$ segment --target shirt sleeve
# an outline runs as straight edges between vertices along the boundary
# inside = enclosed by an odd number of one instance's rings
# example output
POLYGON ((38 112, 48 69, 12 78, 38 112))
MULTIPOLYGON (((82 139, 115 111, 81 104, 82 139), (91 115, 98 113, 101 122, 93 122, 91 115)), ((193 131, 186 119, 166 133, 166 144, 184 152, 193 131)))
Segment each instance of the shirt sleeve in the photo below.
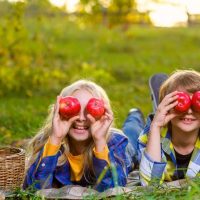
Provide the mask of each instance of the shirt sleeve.
POLYGON ((106 145, 103 150, 104 151, 98 152, 97 152, 95 148, 93 148, 93 152, 96 158, 103 160, 105 160, 110 166, 109 154, 109 150, 107 145, 106 145))
POLYGON ((166 166, 166 162, 159 162, 153 161, 149 155, 144 151, 142 157, 140 165, 140 172, 141 184, 144 186, 149 185, 150 182, 154 181, 158 181, 160 183, 164 182, 163 181, 164 171, 166 166))
POLYGON ((100 192, 106 190, 106 189, 118 186, 125 186, 127 181, 129 162, 128 164, 129 159, 127 157, 127 153, 126 151, 128 142, 128 138, 123 135, 113 131, 109 140, 107 144, 108 150, 109 148, 108 155, 110 163, 109 165, 105 157, 106 148, 104 149, 104 153, 100 152, 98 155, 94 153, 93 160, 94 174, 96 175, 97 179, 96 183, 94 188, 100 192))
POLYGON ((155 181, 159 181, 161 184, 164 178, 164 171, 166 166, 166 162, 157 162, 152 159, 148 154, 146 151, 146 146, 148 139, 148 135, 150 131, 151 120, 150 117, 147 120, 147 125, 146 123, 145 127, 138 140, 138 147, 139 153, 138 151, 140 165, 139 170, 140 174, 141 184, 144 186, 149 185, 150 182, 155 181))
MULTIPOLYGON (((36 160, 35 161, 30 167, 27 171, 23 185, 24 190, 25 189, 31 185, 36 189, 41 189, 50 188, 53 186, 55 177, 55 173, 57 173, 58 175, 57 176, 62 178, 63 174, 60 175, 58 174, 56 169, 57 165, 58 158, 61 154, 61 153, 60 149, 61 145, 54 145, 50 143, 50 139, 48 139, 48 140, 44 146, 39 153, 36 160)), ((67 181, 66 182, 65 180, 66 184, 70 184, 70 181, 68 177, 69 176, 65 176, 67 181)))
POLYGON ((23 186, 24 190, 25 189, 31 185, 36 189, 42 189, 51 188, 53 184, 54 177, 54 173, 57 165, 58 158, 61 154, 60 150, 56 155, 51 156, 47 156, 41 159, 41 158, 43 151, 43 147, 42 149, 39 153, 36 160, 35 161, 30 167, 27 171, 26 174, 23 186))
POLYGON ((56 155, 60 148, 61 144, 59 145, 55 145, 51 143, 50 139, 50 137, 44 147, 44 152, 43 150, 42 158, 49 156, 51 156, 56 155))

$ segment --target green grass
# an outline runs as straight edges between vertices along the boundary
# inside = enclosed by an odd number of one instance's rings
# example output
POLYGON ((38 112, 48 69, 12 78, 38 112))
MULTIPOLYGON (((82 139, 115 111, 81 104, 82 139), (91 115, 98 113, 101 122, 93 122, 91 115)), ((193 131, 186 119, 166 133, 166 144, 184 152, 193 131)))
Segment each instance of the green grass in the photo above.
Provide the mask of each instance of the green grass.
MULTIPOLYGON (((132 187, 132 191, 124 194, 120 194, 115 196, 116 197, 105 197, 104 193, 99 194, 100 196, 95 195, 93 194, 83 197, 83 199, 92 200, 97 200, 101 195, 101 199, 104 199, 131 200, 135 199, 140 200, 161 200, 159 199, 166 200, 178 200, 176 199, 185 200, 197 200, 199 199, 199 195, 200 179, 198 178, 197 178, 192 180, 188 180, 188 184, 186 187, 186 185, 181 188, 170 187, 159 185, 157 185, 145 187, 138 186, 132 187)), ((39 200, 43 198, 38 195, 36 196, 34 190, 30 188, 29 190, 24 191, 20 189, 18 189, 12 193, 8 199, 12 200, 16 199, 23 200, 39 200)))
MULTIPOLYGON (((10 144, 14 141, 32 137, 42 125, 44 120, 48 113, 48 106, 54 102, 56 97, 63 87, 76 80, 84 78, 95 81, 103 87, 109 95, 114 112, 116 127, 121 128, 123 123, 130 108, 135 107, 139 107, 144 112, 145 116, 152 111, 152 104, 148 84, 149 77, 154 73, 163 72, 168 74, 177 69, 194 69, 199 70, 200 66, 199 62, 200 58, 199 50, 200 42, 200 27, 182 28, 156 28, 148 26, 130 26, 128 30, 123 30, 121 25, 111 29, 98 25, 91 26, 84 24, 80 21, 76 24, 68 21, 67 17, 60 17, 56 16, 50 18, 42 16, 33 18, 22 18, 21 25, 21 29, 17 31, 12 27, 5 29, 8 24, 4 19, 0 19, 1 24, 0 33, 0 74, 0 144, 10 144), (17 40, 17 43, 10 49, 11 44, 17 40)), ((199 195, 198 189, 200 184, 198 182, 189 187, 179 190, 168 190, 157 187, 153 189, 143 191, 140 197, 135 192, 118 198, 125 199, 165 199, 198 199, 199 195)), ((25 199, 28 194, 21 192, 17 193, 25 199)))
POLYGON ((125 195, 125 198, 128 199, 147 200, 161 200, 159 199, 166 200, 174 200, 178 199, 185 200, 195 200, 199 199, 199 189, 200 183, 198 178, 192 182, 190 180, 190 183, 186 186, 181 188, 169 187, 165 187, 158 185, 159 186, 149 187, 138 187, 134 189, 133 190, 130 194, 125 195))
POLYGON ((0 133, 1 137, 0 138, 0 142, 5 144, 9 144, 15 141, 19 140, 23 138, 29 138, 34 135, 39 128, 42 124, 45 117, 47 116, 48 112, 48 107, 54 100, 55 99, 44 97, 35 97, 29 98, 21 97, 23 98, 17 97, 8 97, 6 98, 1 98, 0 101, 0 108, 1 112, 0 123, 0 133))
MULTIPOLYGON (((168 29, 162 28, 131 26, 128 30, 124 31, 119 26, 112 29, 108 29, 100 25, 96 26, 89 26, 68 22, 66 17, 61 18, 55 17, 51 19, 44 17, 40 19, 36 18, 23 19, 23 27, 24 39, 20 40, 16 48, 20 50, 21 54, 17 54, 17 50, 13 50, 18 56, 11 58, 7 58, 11 66, 6 66, 6 61, 0 58, 3 67, 0 75, 2 79, 1 94, 0 103, 0 125, 1 143, 6 135, 11 135, 10 139, 5 141, 7 143, 17 139, 31 137, 42 123, 47 114, 48 105, 52 103, 61 89, 71 82, 78 79, 84 78, 96 81, 99 84, 106 90, 111 100, 115 116, 116 127, 121 128, 124 120, 130 108, 135 107, 139 107, 146 115, 152 111, 152 106, 148 84, 148 80, 151 75, 158 72, 170 73, 176 69, 185 69, 192 68, 198 70, 200 57, 199 50, 200 40, 199 31, 200 27, 184 28, 174 28, 168 29)), ((6 51, 6 44, 2 51, 6 51)))
MULTIPOLYGON (((199 50, 200 40, 199 31, 200 27, 186 28, 174 28, 170 29, 147 27, 131 26, 127 31, 123 31, 120 26, 112 29, 108 29, 100 25, 95 27, 68 22, 66 18, 59 18, 57 17, 49 19, 44 17, 40 19, 34 18, 23 19, 24 33, 24 40, 20 40, 16 48, 20 50, 21 54, 16 50, 12 51, 18 55, 12 59, 8 57, 11 66, 6 67, 6 60, 0 60, 4 65, 0 74, 2 80, 1 93, 6 95, 2 95, 0 101, 0 108, 1 112, 0 119, 0 130, 4 129, 12 134, 11 140, 29 137, 33 135, 36 129, 42 124, 47 112, 48 104, 52 103, 54 99, 61 89, 71 82, 78 79, 84 78, 96 81, 99 84, 107 91, 112 103, 117 127, 121 127, 130 107, 139 107, 146 115, 152 111, 152 106, 148 84, 148 80, 151 75, 158 72, 170 73, 176 69, 183 69, 192 68, 198 70, 200 57, 199 50)), ((3 50, 6 51, 6 44, 3 50)))
MULTIPOLYGON (((154 73, 163 72, 168 74, 177 69, 193 69, 200 70, 200 34, 200 27, 180 28, 156 28, 149 26, 140 26, 132 25, 126 30, 123 29, 123 25, 116 26, 111 29, 105 27, 98 24, 92 26, 91 23, 84 23, 84 20, 80 19, 76 23, 70 22, 67 16, 61 16, 53 15, 48 17, 42 15, 30 17, 30 15, 25 16, 23 5, 20 7, 15 6, 9 9, 7 16, 0 18, 0 136, 0 144, 11 144, 15 141, 32 137, 42 125, 44 120, 48 114, 48 106, 52 104, 63 87, 76 80, 84 78, 92 80, 101 85, 108 92, 114 112, 116 127, 121 128, 123 123, 130 108, 135 107, 139 107, 144 112, 145 116, 152 111, 152 104, 148 84, 149 77, 154 73)), ((199 199, 199 177, 187 187, 180 189, 163 188, 160 186, 145 188, 136 188, 129 194, 119 196, 114 199, 183 199, 188 200, 199 199)), ((25 191, 17 190, 13 199, 40 199, 31 191, 25 191)), ((96 199, 96 197, 91 197, 91 199, 96 199)))

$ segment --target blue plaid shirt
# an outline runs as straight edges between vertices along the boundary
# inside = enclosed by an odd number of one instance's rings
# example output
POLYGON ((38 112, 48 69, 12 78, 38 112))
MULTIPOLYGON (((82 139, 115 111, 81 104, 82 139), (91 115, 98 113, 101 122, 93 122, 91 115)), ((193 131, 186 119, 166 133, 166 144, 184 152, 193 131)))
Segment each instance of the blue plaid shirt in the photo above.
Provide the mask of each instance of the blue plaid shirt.
MULTIPOLYGON (((171 135, 169 130, 164 129, 161 133, 161 152, 162 160, 161 162, 157 162, 151 159, 151 158, 147 153, 146 151, 145 151, 148 138, 148 134, 150 130, 150 126, 154 115, 150 115, 143 131, 140 135, 139 140, 139 149, 140 171, 140 176, 142 185, 148 185, 151 180, 155 179, 160 180, 160 184, 164 181, 170 181, 177 180, 178 178, 178 170, 179 170, 177 165, 176 158, 172 142, 171 141, 171 135)), ((188 177, 192 178, 198 175, 199 177, 200 173, 200 141, 199 137, 198 137, 188 166, 186 172, 185 176, 188 177)))
POLYGON ((48 156, 41 159, 43 148, 40 152, 36 160, 30 167, 27 172, 24 183, 23 188, 25 189, 31 185, 37 189, 51 188, 55 186, 60 187, 67 185, 75 184, 83 186, 87 186, 92 185, 95 189, 99 191, 103 191, 109 188, 116 186, 125 186, 128 174, 132 169, 132 161, 133 155, 129 146, 127 137, 121 134, 120 134, 115 130, 113 131, 108 142, 110 165, 104 160, 98 159, 93 154, 94 178, 92 184, 90 181, 89 171, 86 170, 83 176, 80 181, 76 182, 72 182, 70 179, 70 166, 68 161, 61 166, 57 166, 57 162, 59 157, 62 153, 62 145, 60 151, 56 155, 52 156, 48 156))

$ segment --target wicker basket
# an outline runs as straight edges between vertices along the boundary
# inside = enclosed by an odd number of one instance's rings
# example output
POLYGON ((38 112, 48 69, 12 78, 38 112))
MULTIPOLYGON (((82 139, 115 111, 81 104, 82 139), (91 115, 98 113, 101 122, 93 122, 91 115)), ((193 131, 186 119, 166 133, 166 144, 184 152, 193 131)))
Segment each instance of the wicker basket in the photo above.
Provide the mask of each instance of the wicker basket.
POLYGON ((24 180, 25 164, 25 150, 19 148, 9 147, 2 147, 4 148, 0 148, 0 190, 9 191, 11 191, 22 186, 23 178, 24 180))

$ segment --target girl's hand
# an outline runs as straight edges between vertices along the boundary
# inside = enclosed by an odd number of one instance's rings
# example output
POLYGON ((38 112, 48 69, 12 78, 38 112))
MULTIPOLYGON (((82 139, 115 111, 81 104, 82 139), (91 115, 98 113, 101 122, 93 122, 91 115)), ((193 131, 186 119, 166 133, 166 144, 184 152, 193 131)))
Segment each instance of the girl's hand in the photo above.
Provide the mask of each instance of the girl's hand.
POLYGON ((51 140, 51 143, 56 145, 60 144, 62 140, 67 134, 68 133, 71 126, 74 121, 79 118, 79 116, 75 116, 71 118, 68 119, 68 120, 61 117, 59 113, 59 102, 61 98, 60 96, 57 96, 57 100, 55 105, 54 108, 54 113, 52 123, 52 135, 50 136, 51 140))
POLYGON ((173 111, 169 111, 173 108, 178 104, 177 97, 178 99, 177 92, 178 91, 173 91, 175 92, 170 93, 164 97, 161 103, 159 104, 153 120, 152 122, 152 126, 154 127, 161 128, 165 126, 168 122, 176 116, 177 116, 177 113, 172 110, 173 111))
POLYGON ((111 110, 110 110, 106 104, 105 105, 105 111, 104 115, 99 119, 97 120, 89 114, 88 113, 87 118, 90 120, 91 124, 91 133, 95 144, 95 148, 98 152, 102 151, 105 146, 106 146, 106 135, 111 124, 113 120, 113 114, 111 110))

